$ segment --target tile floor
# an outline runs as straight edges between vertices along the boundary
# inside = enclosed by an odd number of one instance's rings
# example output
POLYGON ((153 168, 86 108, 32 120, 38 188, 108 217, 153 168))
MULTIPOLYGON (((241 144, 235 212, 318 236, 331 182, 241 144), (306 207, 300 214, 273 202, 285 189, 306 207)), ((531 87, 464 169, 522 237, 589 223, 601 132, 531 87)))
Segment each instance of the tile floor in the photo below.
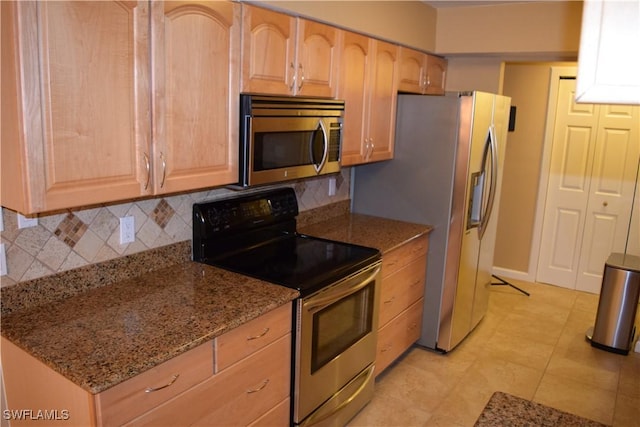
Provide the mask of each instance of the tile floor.
MULTIPOLYGON (((349 427, 400 426, 472 426, 494 391, 502 391, 613 426, 640 426, 640 353, 631 352, 626 357, 594 348, 585 339, 585 331, 594 324, 599 296, 548 285, 527 283, 513 280, 514 284, 530 292, 530 298, 507 286, 493 286, 488 313, 478 326, 456 349, 444 355, 414 346, 377 378, 375 397, 350 423, 349 427)), ((635 324, 640 331, 640 319, 637 315, 635 324)))

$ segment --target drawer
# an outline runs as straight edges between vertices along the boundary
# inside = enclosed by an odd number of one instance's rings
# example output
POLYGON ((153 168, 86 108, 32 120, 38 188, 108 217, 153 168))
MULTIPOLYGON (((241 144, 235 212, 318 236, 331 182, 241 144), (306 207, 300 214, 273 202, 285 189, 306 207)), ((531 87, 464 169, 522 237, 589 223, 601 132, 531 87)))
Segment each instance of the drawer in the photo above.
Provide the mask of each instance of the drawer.
POLYGON ((103 426, 110 426, 119 425, 140 415, 212 376, 213 372, 213 345, 210 341, 174 358, 105 391, 96 395, 96 404, 97 418, 103 426), (147 388, 156 390, 151 392, 146 392, 147 388))
POLYGON ((379 330, 378 339, 376 360, 375 375, 379 374, 420 338, 423 305, 423 299, 420 299, 398 316, 396 317, 379 330))
POLYGON ((215 371, 219 372, 279 338, 291 332, 292 318, 292 304, 288 303, 224 334, 216 339, 214 344, 215 348, 215 371))
POLYGON ((290 400, 291 399, 287 398, 273 408, 268 412, 249 425, 249 427, 262 427, 285 426, 289 425, 290 421, 290 400))
POLYGON ((390 275, 382 279, 379 315, 379 326, 381 327, 408 307, 424 295, 424 289, 426 265, 426 258, 418 258, 401 269, 390 275))
POLYGON ((425 234, 410 241, 401 246, 396 248, 382 256, 382 277, 387 276, 398 270, 417 258, 426 256, 428 248, 428 235, 425 234))
POLYGON ((215 375, 184 393, 152 410, 131 422, 128 426, 151 426, 155 427, 168 426, 193 425, 212 426, 246 425, 258 419, 290 396, 290 375, 291 335, 287 334, 236 364, 215 375))

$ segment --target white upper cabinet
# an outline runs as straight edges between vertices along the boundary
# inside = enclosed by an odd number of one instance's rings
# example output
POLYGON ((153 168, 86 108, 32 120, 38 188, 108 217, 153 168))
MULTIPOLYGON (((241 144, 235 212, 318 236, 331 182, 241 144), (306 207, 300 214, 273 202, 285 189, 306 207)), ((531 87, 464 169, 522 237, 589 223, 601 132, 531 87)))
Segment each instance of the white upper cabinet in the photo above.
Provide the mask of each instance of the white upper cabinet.
POLYGON ((585 0, 584 5, 577 78, 576 102, 588 103, 629 104, 640 104, 640 0, 615 1, 585 0))

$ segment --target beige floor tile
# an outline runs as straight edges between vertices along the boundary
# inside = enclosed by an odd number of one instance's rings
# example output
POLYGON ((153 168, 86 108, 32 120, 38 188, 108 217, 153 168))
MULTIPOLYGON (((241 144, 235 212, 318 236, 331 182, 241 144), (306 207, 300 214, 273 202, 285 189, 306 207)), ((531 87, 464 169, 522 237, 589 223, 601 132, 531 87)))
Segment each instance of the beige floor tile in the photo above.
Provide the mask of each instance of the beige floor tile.
POLYGON ((380 395, 399 399, 417 409, 427 412, 433 411, 438 404, 442 395, 447 395, 454 386, 456 382, 454 378, 450 378, 434 372, 421 370, 412 365, 405 363, 400 363, 388 372, 382 375, 380 379, 376 382, 376 393, 380 395))
POLYGON ((501 331, 497 331, 492 337, 484 348, 484 354, 492 358, 508 361, 540 370, 544 370, 549 362, 554 349, 553 345, 532 341, 527 338, 518 335, 514 335, 501 331))
POLYGON ((463 383, 459 383, 452 391, 441 400, 441 404, 436 408, 432 415, 431 422, 437 425, 446 425, 446 420, 452 425, 473 426, 478 417, 493 393, 493 391, 483 388, 477 388, 472 386, 468 386, 463 383))
MULTIPOLYGON (((619 393, 616 400, 615 415, 614 413, 613 427, 640 427, 640 396, 631 397, 623 395, 619 393)), ((636 378, 638 382, 640 379, 636 378)))
POLYGON ((533 400, 539 403, 577 415, 609 425, 613 423, 613 417, 616 399, 616 392, 597 388, 592 386, 586 388, 584 383, 548 373, 545 373, 543 378, 533 400))
POLYGON ((426 425, 431 415, 398 398, 388 396, 376 393, 371 402, 364 408, 348 423, 348 427, 417 427, 421 427, 426 425))
POLYGON ((622 362, 620 370, 620 376, 618 388, 619 394, 629 397, 640 399, 640 353, 630 352, 628 356, 625 356, 622 362))
POLYGON ((496 391, 502 391, 528 399, 532 398, 543 374, 543 369, 536 369, 500 359, 493 358, 489 355, 484 355, 475 362, 467 371, 456 388, 472 388, 485 390, 491 394, 496 391))

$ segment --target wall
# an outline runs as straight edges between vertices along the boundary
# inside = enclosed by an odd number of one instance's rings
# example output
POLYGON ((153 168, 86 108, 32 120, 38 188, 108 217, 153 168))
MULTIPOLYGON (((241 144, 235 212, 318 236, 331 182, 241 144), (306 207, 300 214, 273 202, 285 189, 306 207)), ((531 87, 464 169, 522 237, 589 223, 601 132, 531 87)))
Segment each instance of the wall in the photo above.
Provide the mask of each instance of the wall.
POLYGON ((448 56, 460 54, 476 54, 499 55, 512 59, 516 57, 523 58, 539 57, 553 60, 572 59, 576 58, 579 47, 582 11, 582 1, 550 1, 546 2, 524 2, 468 7, 446 7, 437 9, 436 53, 448 56))
POLYGON ((494 263, 496 267, 522 272, 528 272, 534 228, 534 223, 537 206, 538 188, 542 160, 550 78, 552 66, 575 66, 575 63, 506 63, 504 74, 503 93, 512 98, 512 105, 517 107, 516 125, 515 131, 508 133, 499 217, 494 263))
POLYGON ((436 31, 436 10, 419 1, 389 1, 355 0, 350 1, 251 1, 250 3, 278 9, 297 15, 309 17, 341 27, 420 49, 431 52, 435 51, 436 31))
MULTIPOLYGON (((4 230, 0 234, 5 245, 8 275, 0 277, 0 283, 2 287, 130 254, 192 239, 192 203, 228 196, 237 192, 226 189, 216 189, 208 191, 190 193, 158 198, 154 198, 81 210, 70 210, 66 213, 38 217, 38 226, 18 230, 16 213, 3 207, 4 230), (119 245, 119 217, 134 215, 136 226, 136 239, 134 243, 119 245)), ((300 210, 303 211, 349 199, 350 169, 345 167, 336 180, 336 195, 328 196, 328 177, 322 177, 284 184, 295 188, 300 210)))

